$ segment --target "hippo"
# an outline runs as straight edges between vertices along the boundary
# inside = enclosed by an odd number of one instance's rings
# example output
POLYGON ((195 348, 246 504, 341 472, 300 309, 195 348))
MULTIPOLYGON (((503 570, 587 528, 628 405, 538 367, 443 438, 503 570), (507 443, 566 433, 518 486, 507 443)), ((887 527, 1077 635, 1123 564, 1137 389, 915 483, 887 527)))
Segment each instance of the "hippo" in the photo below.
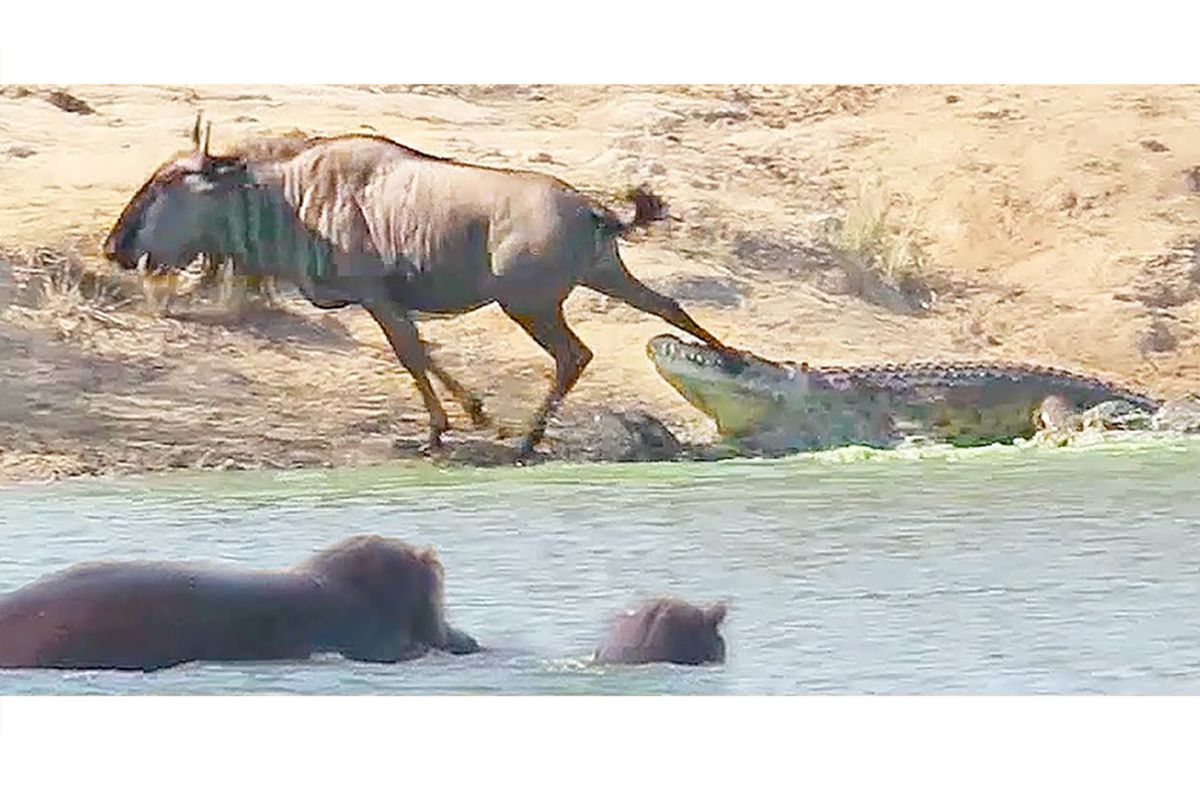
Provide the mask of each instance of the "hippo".
POLYGON ((356 661, 391 663, 417 658, 432 649, 463 655, 481 649, 472 637, 447 625, 443 605, 443 569, 432 549, 418 550, 400 540, 360 534, 346 539, 287 569, 252 570, 212 564, 139 561, 83 563, 50 575, 0 597, 0 668, 104 669, 153 671, 191 662, 302 660, 321 653, 335 653, 356 661))
POLYGON ((679 599, 659 598, 645 603, 618 616, 601 646, 596 650, 593 658, 597 663, 618 664, 640 664, 663 662, 685 665, 699 665, 709 663, 723 663, 725 659, 725 643, 718 629, 726 616, 727 606, 719 602, 704 610, 679 599))

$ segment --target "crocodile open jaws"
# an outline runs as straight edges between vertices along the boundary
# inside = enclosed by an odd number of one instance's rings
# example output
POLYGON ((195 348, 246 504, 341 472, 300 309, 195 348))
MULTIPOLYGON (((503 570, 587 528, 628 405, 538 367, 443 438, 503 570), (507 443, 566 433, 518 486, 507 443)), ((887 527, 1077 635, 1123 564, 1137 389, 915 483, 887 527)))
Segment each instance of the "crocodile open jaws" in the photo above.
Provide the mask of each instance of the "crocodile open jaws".
POLYGON ((852 444, 883 447, 914 438, 964 445, 979 445, 1032 437, 1048 416, 1065 408, 1078 411, 1115 399, 1152 414, 1161 403, 1145 395, 1094 378, 1054 369, 1027 365, 939 362, 816 368, 803 363, 777 363, 746 353, 724 352, 705 345, 685 342, 670 334, 652 338, 646 349, 659 374, 693 405, 714 420, 722 437, 751 452, 781 452, 813 450, 852 444))

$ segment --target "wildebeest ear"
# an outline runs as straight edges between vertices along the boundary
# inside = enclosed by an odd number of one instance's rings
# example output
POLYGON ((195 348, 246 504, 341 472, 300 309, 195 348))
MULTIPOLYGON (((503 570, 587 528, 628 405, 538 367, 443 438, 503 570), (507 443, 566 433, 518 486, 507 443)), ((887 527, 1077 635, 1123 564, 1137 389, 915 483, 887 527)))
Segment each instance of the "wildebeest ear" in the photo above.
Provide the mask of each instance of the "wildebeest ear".
POLYGON ((704 611, 704 618, 707 623, 713 627, 720 625, 725 619, 727 612, 727 605, 723 602, 717 602, 704 611))

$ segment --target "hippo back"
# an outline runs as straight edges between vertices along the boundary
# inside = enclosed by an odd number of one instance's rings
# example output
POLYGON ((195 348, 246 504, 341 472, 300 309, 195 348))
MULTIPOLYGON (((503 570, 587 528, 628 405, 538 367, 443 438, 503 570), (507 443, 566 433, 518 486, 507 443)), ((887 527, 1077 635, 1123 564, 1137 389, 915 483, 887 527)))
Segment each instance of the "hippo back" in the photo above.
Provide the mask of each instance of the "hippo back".
POLYGON ((131 562, 85 564, 56 573, 0 598, 0 667, 28 667, 155 669, 195 660, 257 660, 310 656, 319 633, 321 614, 314 614, 313 583, 299 575, 217 569, 204 565, 131 562))

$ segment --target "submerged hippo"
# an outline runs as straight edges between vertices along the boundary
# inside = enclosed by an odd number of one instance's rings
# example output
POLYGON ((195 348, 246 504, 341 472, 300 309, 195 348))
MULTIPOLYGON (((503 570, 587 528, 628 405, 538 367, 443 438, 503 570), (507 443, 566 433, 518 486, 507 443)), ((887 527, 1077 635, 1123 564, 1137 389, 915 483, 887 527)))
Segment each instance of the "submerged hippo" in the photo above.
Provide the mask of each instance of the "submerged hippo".
POLYGON ((595 653, 594 658, 600 663, 638 664, 661 662, 689 665, 725 662, 725 643, 718 629, 727 614, 725 603, 717 603, 704 610, 677 599, 661 598, 646 603, 635 609, 624 612, 615 621, 605 641, 595 653))
POLYGON ((295 660, 319 653, 336 653, 359 661, 396 662, 417 657, 432 648, 463 655, 480 649, 471 637, 448 626, 443 610, 443 569, 432 549, 420 551, 396 539, 363 534, 344 540, 291 569, 255 571, 208 564, 147 562, 105 562, 76 565, 0 597, 0 668, 106 668, 150 671, 193 661, 295 660))

